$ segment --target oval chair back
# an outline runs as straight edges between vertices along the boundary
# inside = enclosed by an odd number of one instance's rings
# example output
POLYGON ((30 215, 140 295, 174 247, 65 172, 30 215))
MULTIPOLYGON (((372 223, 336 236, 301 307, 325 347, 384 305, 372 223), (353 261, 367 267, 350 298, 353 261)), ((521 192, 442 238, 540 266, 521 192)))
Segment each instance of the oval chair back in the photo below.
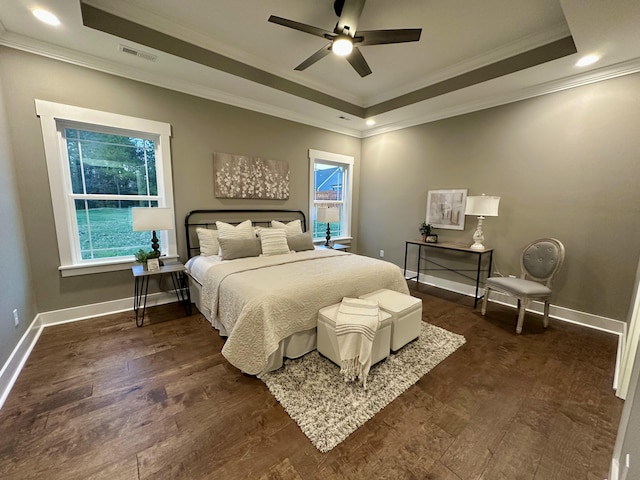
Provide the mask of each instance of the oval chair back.
POLYGON ((552 238, 544 238, 533 241, 523 249, 521 260, 521 278, 533 280, 544 284, 548 287, 550 287, 552 279, 562 266, 565 255, 565 249, 563 244, 559 240, 552 238))

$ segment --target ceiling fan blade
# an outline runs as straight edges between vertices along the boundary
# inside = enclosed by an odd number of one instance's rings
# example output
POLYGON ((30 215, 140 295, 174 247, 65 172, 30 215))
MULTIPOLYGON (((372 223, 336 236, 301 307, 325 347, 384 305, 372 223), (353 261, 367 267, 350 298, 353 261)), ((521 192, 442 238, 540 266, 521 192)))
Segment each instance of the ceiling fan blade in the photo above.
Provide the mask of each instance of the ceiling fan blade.
POLYGON ((326 56, 331 52, 331 43, 316 52, 296 67, 294 70, 301 71, 307 68, 326 56))
POLYGON ((358 22, 365 4, 365 0, 344 0, 344 1, 338 22, 334 31, 337 34, 345 33, 343 29, 348 28, 348 34, 353 38, 357 29, 358 22))
POLYGON ((415 29, 406 29, 384 30, 361 31, 357 32, 357 35, 354 40, 358 43, 358 46, 362 46, 397 43, 412 42, 419 41, 422 29, 419 28, 415 29), (362 37, 362 41, 358 40, 362 37))
POLYGON ((287 27, 313 35, 325 38, 330 39, 336 35, 332 32, 331 32, 312 26, 291 20, 271 15, 268 20, 269 22, 281 25, 287 27))
POLYGON ((356 47, 354 47, 351 53, 346 57, 348 61, 361 77, 364 77, 372 73, 370 68, 360 50, 356 47))

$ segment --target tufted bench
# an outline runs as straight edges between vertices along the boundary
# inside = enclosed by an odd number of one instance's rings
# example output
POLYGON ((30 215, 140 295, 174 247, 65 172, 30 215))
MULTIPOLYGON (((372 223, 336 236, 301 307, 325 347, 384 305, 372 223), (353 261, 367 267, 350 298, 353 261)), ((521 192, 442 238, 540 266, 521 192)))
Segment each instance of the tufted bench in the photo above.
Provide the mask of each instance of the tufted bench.
POLYGON ((381 310, 385 311, 391 315, 391 337, 390 346, 391 350, 395 352, 411 341, 417 338, 420 332, 422 319, 422 303, 421 299, 417 298, 391 290, 386 289, 382 289, 359 297, 362 299, 377 302, 381 310))

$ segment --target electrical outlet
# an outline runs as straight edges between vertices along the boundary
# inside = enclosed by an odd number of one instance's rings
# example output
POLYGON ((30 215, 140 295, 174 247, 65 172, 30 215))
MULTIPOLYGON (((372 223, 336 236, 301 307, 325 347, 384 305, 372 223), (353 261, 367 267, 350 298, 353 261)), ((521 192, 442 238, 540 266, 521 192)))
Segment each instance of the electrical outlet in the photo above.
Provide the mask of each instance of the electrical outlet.
POLYGON ((382 259, 384 256, 384 252, 385 254, 384 250, 380 250, 379 254, 380 253, 379 257, 380 256, 382 259))
POLYGON ((16 328, 19 324, 19 317, 17 309, 14 309, 13 312, 14 321, 14 325, 16 328))

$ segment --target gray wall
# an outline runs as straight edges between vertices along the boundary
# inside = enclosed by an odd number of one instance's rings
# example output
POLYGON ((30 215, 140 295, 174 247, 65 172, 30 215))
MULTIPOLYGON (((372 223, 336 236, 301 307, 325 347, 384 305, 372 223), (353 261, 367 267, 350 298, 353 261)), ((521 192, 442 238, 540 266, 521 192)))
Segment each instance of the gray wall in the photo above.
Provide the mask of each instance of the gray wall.
MULTIPOLYGON (((495 247, 496 266, 503 275, 519 273, 519 255, 523 246, 536 238, 549 236, 561 239, 567 250, 566 262, 556 281, 553 303, 568 308, 625 321, 640 251, 640 163, 639 159, 640 145, 640 74, 635 74, 365 139, 362 148, 359 247, 361 253, 377 257, 380 249, 384 249, 388 260, 401 265, 404 257, 405 240, 419 238, 418 226, 425 218, 428 189, 467 188, 470 195, 501 195, 499 217, 487 218, 484 223, 485 245, 495 247)), ((477 220, 467 216, 464 231, 437 229, 441 240, 471 244, 477 220)))
POLYGON ((0 225, 0 263, 2 267, 2 290, 0 296, 0 365, 4 365, 16 345, 37 313, 36 306, 32 292, 28 257, 25 241, 21 210, 18 198, 18 191, 15 179, 14 164, 21 157, 13 155, 9 140, 9 131, 17 126, 8 120, 3 99, 7 93, 0 78, 0 225), (14 327, 13 310, 17 309, 20 320, 18 327, 14 327))
POLYGON ((241 109, 6 48, 0 48, 0 79, 4 83, 7 112, 12 124, 10 139, 16 158, 17 186, 23 211, 27 245, 33 273, 33 288, 39 312, 130 297, 133 292, 133 279, 130 271, 62 278, 58 272, 59 260, 40 124, 35 112, 34 98, 171 123, 172 127, 172 158, 178 246, 183 260, 186 255, 183 224, 185 215, 193 209, 212 208, 278 208, 299 209, 308 213, 309 148, 355 156, 355 191, 357 195, 361 143, 359 139, 241 109), (291 193, 288 201, 217 200, 213 191, 213 155, 215 151, 254 155, 289 161, 291 173, 291 193))
MULTIPOLYGON (((502 274, 517 273, 519 249, 535 237, 555 236, 567 246, 567 261, 556 282, 556 305, 622 320, 626 318, 640 246, 639 197, 638 192, 640 137, 635 133, 640 122, 637 93, 640 87, 640 75, 626 76, 533 99, 360 140, 79 67, 6 48, 0 48, 0 80, 4 86, 7 115, 11 119, 10 140, 15 159, 16 183, 22 209, 36 305, 40 312, 132 296, 132 279, 129 271, 64 278, 59 277, 55 230, 39 122, 33 109, 36 98, 167 122, 173 126, 172 146, 175 200, 180 254, 185 257, 182 221, 191 209, 223 207, 277 207, 307 210, 308 171, 307 148, 311 148, 355 156, 355 250, 374 257, 383 248, 389 261, 402 265, 405 239, 418 238, 418 226, 425 216, 427 190, 442 188, 468 188, 470 194, 494 194, 502 196, 500 217, 485 220, 486 243, 496 248, 496 265, 502 274), (257 155, 289 161, 291 168, 291 197, 287 202, 249 201, 220 201, 213 197, 212 153, 216 151, 257 155)), ((476 219, 467 218, 465 231, 439 230, 440 240, 470 242, 476 219)))

